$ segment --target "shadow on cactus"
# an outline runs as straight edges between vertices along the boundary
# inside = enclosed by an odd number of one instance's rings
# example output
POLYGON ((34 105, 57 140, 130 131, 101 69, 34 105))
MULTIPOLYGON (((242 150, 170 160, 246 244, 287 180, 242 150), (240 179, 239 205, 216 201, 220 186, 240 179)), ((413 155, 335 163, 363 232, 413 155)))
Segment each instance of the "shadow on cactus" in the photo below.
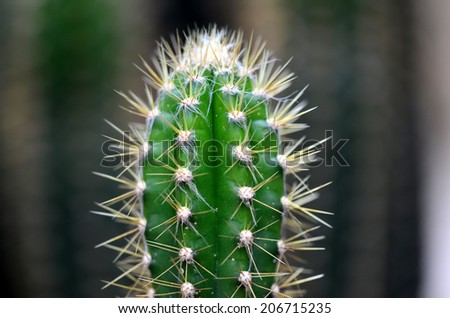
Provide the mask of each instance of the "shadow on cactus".
POLYGON ((299 176, 315 158, 318 144, 300 149, 301 140, 296 141, 290 136, 306 127, 296 120, 308 111, 301 99, 303 90, 292 98, 275 97, 289 86, 294 76, 286 70, 286 64, 279 65, 260 39, 243 42, 242 33, 212 27, 207 30, 193 30, 182 40, 176 35, 172 45, 163 40, 159 45, 152 67, 144 61, 141 68, 147 85, 145 101, 133 93, 121 94, 129 105, 124 109, 140 117, 142 122, 130 124, 128 132, 110 124, 120 137, 107 137, 115 144, 113 152, 105 155, 104 165, 113 166, 115 174, 96 174, 116 182, 125 190, 122 194, 98 204, 102 211, 93 212, 108 217, 129 226, 124 233, 98 245, 118 251, 115 262, 123 274, 106 283, 105 287, 114 286, 126 289, 129 296, 160 297, 297 297, 302 295, 304 283, 322 277, 304 269, 298 251, 321 249, 311 243, 322 238, 312 236, 314 222, 330 226, 318 216, 329 213, 304 206, 317 197, 316 190, 308 187, 306 179, 299 176))

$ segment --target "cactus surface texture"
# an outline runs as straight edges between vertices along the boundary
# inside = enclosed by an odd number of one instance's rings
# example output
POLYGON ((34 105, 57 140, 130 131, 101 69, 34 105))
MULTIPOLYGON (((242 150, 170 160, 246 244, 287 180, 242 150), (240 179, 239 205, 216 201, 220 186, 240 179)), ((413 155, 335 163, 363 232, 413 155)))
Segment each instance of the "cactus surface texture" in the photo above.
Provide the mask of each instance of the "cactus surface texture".
POLYGON ((124 190, 120 195, 97 204, 102 210, 93 212, 110 217, 129 226, 125 232, 100 244, 118 252, 116 263, 123 273, 105 284, 125 288, 130 296, 155 297, 295 297, 302 295, 301 284, 321 276, 311 274, 301 266, 297 251, 319 249, 310 243, 322 238, 312 236, 313 223, 329 225, 317 216, 328 213, 304 206, 318 196, 298 174, 305 169, 317 151, 317 144, 298 150, 302 140, 293 141, 292 136, 306 126, 295 122, 305 111, 306 102, 300 101, 303 91, 289 97, 277 96, 290 85, 294 75, 286 71, 286 64, 278 64, 260 39, 244 42, 242 33, 211 27, 207 29, 191 31, 182 38, 176 35, 171 43, 161 40, 152 66, 143 61, 142 71, 147 84, 145 100, 132 93, 126 94, 119 92, 127 102, 126 110, 140 117, 143 122, 131 124, 126 131, 110 124, 120 136, 106 137, 115 143, 113 153, 105 154, 105 163, 120 159, 120 164, 112 175, 98 174, 118 183, 124 190))

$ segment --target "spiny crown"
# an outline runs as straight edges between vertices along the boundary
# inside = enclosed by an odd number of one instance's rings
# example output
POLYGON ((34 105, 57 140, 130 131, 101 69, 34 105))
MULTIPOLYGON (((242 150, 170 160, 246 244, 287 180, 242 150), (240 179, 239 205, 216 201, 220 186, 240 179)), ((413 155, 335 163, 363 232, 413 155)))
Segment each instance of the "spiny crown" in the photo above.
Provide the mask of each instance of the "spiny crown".
POLYGON ((289 86, 295 74, 285 71, 287 64, 275 67, 275 60, 270 52, 265 49, 266 43, 257 38, 254 42, 253 35, 248 43, 243 42, 243 32, 229 32, 225 29, 219 29, 214 26, 207 30, 189 32, 183 45, 179 35, 173 38, 172 45, 163 39, 158 46, 157 56, 154 60, 154 69, 144 61, 145 68, 144 72, 148 77, 147 82, 158 89, 169 91, 175 88, 174 81, 180 72, 187 75, 187 80, 201 83, 205 81, 204 70, 212 70, 217 74, 230 74, 242 77, 237 83, 230 82, 224 84, 223 90, 233 94, 240 92, 236 84, 242 84, 248 75, 253 81, 253 94, 258 96, 271 98, 289 86))

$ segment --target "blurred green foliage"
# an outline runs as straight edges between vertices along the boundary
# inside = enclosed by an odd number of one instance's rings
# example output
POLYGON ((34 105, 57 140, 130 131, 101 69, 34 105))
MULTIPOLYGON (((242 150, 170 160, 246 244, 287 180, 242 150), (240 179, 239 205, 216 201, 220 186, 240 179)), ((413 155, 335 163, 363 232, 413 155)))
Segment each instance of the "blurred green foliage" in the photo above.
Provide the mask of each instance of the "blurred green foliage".
MULTIPOLYGON (((58 249, 59 261, 58 268, 64 268, 62 283, 64 295, 71 296, 87 295, 80 287, 89 279, 80 267, 80 258, 87 256, 84 250, 90 250, 97 243, 92 233, 85 233, 90 229, 84 224, 95 221, 88 218, 88 211, 92 208, 91 204, 101 195, 101 189, 90 172, 97 168, 98 161, 91 160, 100 156, 100 127, 105 107, 110 105, 117 65, 119 43, 115 13, 110 1, 102 0, 47 0, 39 13, 36 49, 38 57, 38 76, 42 92, 42 99, 48 111, 50 132, 51 159, 48 163, 53 186, 50 190, 54 216, 59 221, 55 223, 53 235, 58 249)), ((95 296, 99 290, 99 281, 90 293, 95 296)))

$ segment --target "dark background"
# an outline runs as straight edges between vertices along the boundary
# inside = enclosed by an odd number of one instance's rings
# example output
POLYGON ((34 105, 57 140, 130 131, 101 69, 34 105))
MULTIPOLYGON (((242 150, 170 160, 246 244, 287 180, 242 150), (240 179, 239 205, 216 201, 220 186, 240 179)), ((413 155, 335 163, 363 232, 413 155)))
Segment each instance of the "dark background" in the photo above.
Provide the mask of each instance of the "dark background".
MULTIPOLYGON (((450 296, 448 277, 440 276, 441 289, 430 274, 441 256, 445 259, 447 244, 433 255, 429 246, 446 242, 433 227, 435 211, 445 211, 448 205, 440 205, 443 187, 431 192, 437 165, 428 165, 428 157, 435 158, 432 140, 442 140, 439 129, 445 131, 445 119, 439 119, 448 109, 445 97, 435 99, 434 70, 448 75, 448 64, 431 63, 434 44, 441 49, 438 35, 440 5, 438 1, 288 0, 275 1, 139 0, 63 0, 15 1, 1 0, 0 6, 0 196, 0 297, 104 297, 121 295, 115 288, 101 291, 102 281, 112 278, 117 273, 112 263, 113 253, 105 249, 94 249, 94 245, 110 237, 120 229, 112 221, 89 214, 95 203, 117 192, 115 185, 93 175, 91 171, 100 170, 102 133, 110 131, 102 119, 106 117, 124 128, 130 117, 116 106, 122 101, 113 89, 143 93, 141 75, 132 63, 140 63, 139 54, 149 61, 159 36, 167 37, 175 31, 213 23, 244 31, 247 39, 252 31, 266 40, 270 49, 283 61, 293 57, 289 67, 297 74, 290 92, 310 84, 306 96, 311 105, 320 107, 301 119, 311 127, 305 132, 310 139, 324 139, 326 130, 333 131, 333 140, 349 139, 341 153, 350 166, 344 167, 333 161, 331 165, 317 167, 311 171, 311 185, 319 185, 331 180, 333 184, 323 190, 314 207, 334 212, 335 216, 327 219, 333 226, 332 230, 320 229, 327 239, 321 243, 327 250, 302 254, 316 273, 325 273, 324 279, 307 284, 309 297, 391 297, 450 296)), ((435 178, 444 177, 448 173, 443 159, 435 178)))

